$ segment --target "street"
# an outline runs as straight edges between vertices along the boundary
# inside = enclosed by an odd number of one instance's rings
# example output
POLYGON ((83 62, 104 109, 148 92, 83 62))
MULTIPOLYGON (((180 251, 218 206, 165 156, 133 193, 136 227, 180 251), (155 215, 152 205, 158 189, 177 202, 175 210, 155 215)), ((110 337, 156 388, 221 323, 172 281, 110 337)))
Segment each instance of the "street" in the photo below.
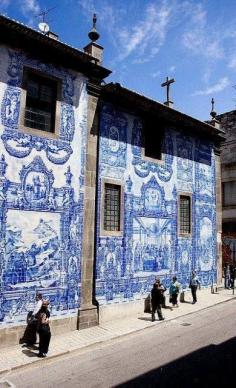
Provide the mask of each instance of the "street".
POLYGON ((50 360, 43 360, 40 364, 26 367, 10 373, 0 379, 7 380, 18 388, 47 387, 65 388, 70 387, 156 387, 160 388, 171 387, 179 388, 196 387, 223 387, 229 384, 231 378, 235 378, 234 360, 236 355, 236 317, 235 310, 236 302, 233 300, 171 321, 157 322, 155 326, 130 335, 50 360))

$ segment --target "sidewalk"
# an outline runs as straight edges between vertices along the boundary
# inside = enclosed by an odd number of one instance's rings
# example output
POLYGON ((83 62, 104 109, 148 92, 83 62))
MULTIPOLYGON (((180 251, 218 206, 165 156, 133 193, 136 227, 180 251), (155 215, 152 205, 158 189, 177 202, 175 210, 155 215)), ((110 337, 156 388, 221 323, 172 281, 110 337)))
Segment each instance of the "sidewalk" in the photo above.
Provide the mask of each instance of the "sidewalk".
POLYGON ((163 314, 165 317, 165 321, 160 321, 151 322, 151 315, 143 313, 133 317, 107 322, 101 325, 80 331, 74 331, 59 336, 52 337, 50 345, 50 350, 47 359, 40 359, 36 356, 39 351, 29 349, 20 345, 15 346, 1 350, 0 357, 0 376, 4 373, 33 363, 40 362, 65 354, 96 344, 151 327, 160 325, 169 320, 175 319, 179 317, 194 313, 197 311, 212 307, 217 304, 225 302, 236 298, 236 295, 232 295, 232 290, 221 290, 215 294, 211 294, 210 289, 203 289, 198 292, 198 302, 194 305, 191 304, 192 299, 190 293, 186 293, 185 298, 185 303, 180 303, 180 307, 172 310, 168 309, 163 309, 163 314))

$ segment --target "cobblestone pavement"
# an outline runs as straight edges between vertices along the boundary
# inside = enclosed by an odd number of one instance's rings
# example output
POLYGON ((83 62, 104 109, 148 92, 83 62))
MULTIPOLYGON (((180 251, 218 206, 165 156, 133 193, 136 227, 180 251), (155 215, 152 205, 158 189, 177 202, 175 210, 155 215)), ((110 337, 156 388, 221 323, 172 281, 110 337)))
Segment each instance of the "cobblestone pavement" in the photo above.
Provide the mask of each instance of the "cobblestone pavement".
MULTIPOLYGON (((163 323, 158 321, 152 322, 150 314, 143 313, 133 316, 107 322, 101 325, 80 331, 72 331, 62 335, 52 336, 49 353, 47 359, 49 359, 102 342, 106 341, 141 330, 146 329, 155 325, 157 326, 163 323)), ((232 290, 221 290, 217 293, 212 294, 210 289, 203 289, 198 292, 198 302, 194 305, 190 304, 192 300, 190 292, 185 294, 185 302, 180 304, 178 308, 170 309, 163 309, 163 314, 166 320, 170 320, 175 319, 181 316, 187 315, 203 309, 209 308, 219 303, 223 303, 236 298, 236 295, 233 295, 232 290)), ((39 359, 37 356, 38 351, 35 349, 29 349, 19 345, 8 348, 1 349, 0 360, 0 375, 8 371, 16 369, 35 362, 45 362, 45 359, 39 359)), ((0 378, 0 387, 3 386, 0 378)))

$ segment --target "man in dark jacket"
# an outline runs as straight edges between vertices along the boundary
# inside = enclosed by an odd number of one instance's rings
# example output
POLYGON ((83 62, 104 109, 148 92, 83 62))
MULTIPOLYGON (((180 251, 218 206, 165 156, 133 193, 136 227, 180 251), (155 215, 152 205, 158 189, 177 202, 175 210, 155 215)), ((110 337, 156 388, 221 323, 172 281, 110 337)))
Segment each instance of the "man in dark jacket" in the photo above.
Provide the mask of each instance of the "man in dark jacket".
POLYGON ((200 282, 197 275, 196 275, 195 271, 192 271, 192 274, 191 274, 189 286, 191 290, 192 294, 193 300, 192 304, 195 304, 197 301, 197 290, 198 286, 200 289, 200 282))
POLYGON ((165 289, 163 285, 161 284, 160 279, 157 279, 153 286, 153 288, 151 292, 151 296, 152 312, 152 321, 155 321, 155 312, 157 311, 158 316, 159 320, 164 320, 164 316, 163 318, 161 307, 163 303, 164 299, 164 293, 165 289))

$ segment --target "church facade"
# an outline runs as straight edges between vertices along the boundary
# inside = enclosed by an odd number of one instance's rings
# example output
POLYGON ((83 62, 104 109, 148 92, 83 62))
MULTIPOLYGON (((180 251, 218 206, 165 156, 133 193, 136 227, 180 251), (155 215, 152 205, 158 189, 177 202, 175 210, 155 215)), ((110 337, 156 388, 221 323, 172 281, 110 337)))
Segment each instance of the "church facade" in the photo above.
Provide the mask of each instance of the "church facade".
POLYGON ((9 19, 1 16, 1 68, 0 101, 1 105, 0 148, 0 337, 6 328, 23 325, 26 314, 33 307, 36 291, 41 293, 51 301, 53 320, 67 321, 71 328, 84 328, 98 323, 98 316, 104 320, 107 312, 119 304, 119 311, 127 303, 143 302, 156 276, 161 277, 167 287, 173 275, 177 276, 183 287, 188 287, 189 271, 196 269, 204 287, 221 280, 220 184, 218 184, 220 169, 218 148, 221 140, 221 132, 216 128, 115 84, 101 85, 101 81, 111 73, 101 65, 102 47, 93 41, 82 52, 9 19))
POLYGON ((203 286, 208 286, 219 281, 221 269, 217 267, 220 260, 220 248, 217 242, 217 229, 219 238, 220 207, 219 209, 220 184, 216 182, 219 172, 219 152, 212 136, 212 128, 203 122, 200 127, 192 119, 185 117, 185 122, 181 113, 163 105, 150 100, 116 84, 110 84, 105 87, 100 119, 100 129, 98 167, 98 191, 96 257, 96 296, 99 303, 105 310, 114 309, 112 305, 130 300, 141 300, 149 292, 156 277, 160 277, 164 284, 168 287, 173 275, 177 276, 184 289, 188 288, 190 271, 196 270, 203 286), (111 231, 103 225, 109 223, 112 209, 107 217, 103 209, 109 206, 109 192, 111 186, 120 193, 120 228, 111 231), (151 145, 144 139, 150 135, 151 145), (162 147, 158 151, 158 143, 162 147), (155 149, 153 153, 152 143, 155 149))

